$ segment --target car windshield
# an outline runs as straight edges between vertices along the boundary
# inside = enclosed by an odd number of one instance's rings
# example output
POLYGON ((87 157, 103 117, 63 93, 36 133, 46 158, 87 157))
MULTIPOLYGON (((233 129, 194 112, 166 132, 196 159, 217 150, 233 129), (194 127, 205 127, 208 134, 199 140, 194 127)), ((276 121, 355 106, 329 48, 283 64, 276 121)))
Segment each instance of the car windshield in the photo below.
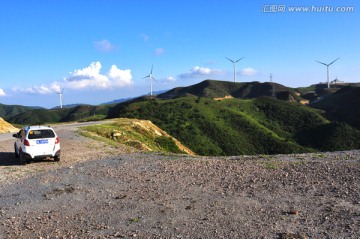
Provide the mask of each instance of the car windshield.
POLYGON ((28 133, 28 138, 31 139, 48 138, 54 138, 55 136, 54 132, 52 130, 48 129, 45 129, 41 130, 30 130, 29 135, 28 133))

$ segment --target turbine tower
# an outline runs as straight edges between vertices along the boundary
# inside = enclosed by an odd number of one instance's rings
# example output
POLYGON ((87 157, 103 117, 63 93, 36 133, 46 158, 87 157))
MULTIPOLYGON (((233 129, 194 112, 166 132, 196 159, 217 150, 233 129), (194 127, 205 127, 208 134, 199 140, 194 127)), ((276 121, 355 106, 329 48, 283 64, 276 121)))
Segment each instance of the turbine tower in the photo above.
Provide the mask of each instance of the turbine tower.
POLYGON ((151 71, 149 75, 142 78, 144 79, 149 78, 150 80, 150 96, 152 96, 152 80, 156 80, 155 81, 157 80, 153 77, 152 73, 153 71, 153 64, 151 70, 151 71))
POLYGON ((236 82, 236 63, 243 59, 244 57, 241 58, 235 61, 235 60, 230 59, 226 57, 226 59, 227 59, 231 62, 233 63, 234 73, 234 82, 236 82))
POLYGON ((329 66, 333 64, 333 63, 339 59, 340 59, 340 57, 336 59, 335 60, 328 64, 318 61, 315 61, 326 66, 327 68, 327 80, 328 88, 330 88, 329 73, 329 66))
POLYGON ((61 91, 61 88, 59 92, 56 93, 59 94, 60 104, 60 109, 62 109, 62 96, 64 89, 64 87, 61 91))

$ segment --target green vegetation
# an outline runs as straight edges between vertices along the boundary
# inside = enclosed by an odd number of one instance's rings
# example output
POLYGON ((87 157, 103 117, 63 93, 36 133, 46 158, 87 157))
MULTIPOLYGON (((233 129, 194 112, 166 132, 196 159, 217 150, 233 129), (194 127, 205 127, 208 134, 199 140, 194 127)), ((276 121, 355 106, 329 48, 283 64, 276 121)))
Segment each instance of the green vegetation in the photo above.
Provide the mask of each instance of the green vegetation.
POLYGON ((344 87, 333 94, 318 102, 311 104, 311 107, 317 108, 325 111, 326 115, 329 119, 344 122, 359 129, 360 129, 360 86, 348 86, 344 87))
POLYGON ((298 133, 297 135, 299 143, 306 146, 315 148, 322 151, 334 151, 343 150, 360 149, 360 131, 353 128, 345 123, 334 122, 329 124, 325 124, 313 129, 306 130, 298 133))
POLYGON ((29 107, 22 106, 18 105, 8 105, 0 104, 0 117, 2 118, 11 117, 19 114, 24 112, 33 110, 33 108, 29 107))
POLYGON ((231 99, 216 101, 208 98, 192 97, 187 97, 170 100, 146 99, 140 101, 118 105, 109 111, 109 117, 123 117, 148 119, 172 135, 198 154, 203 155, 228 155, 251 154, 270 154, 304 152, 310 152, 315 150, 298 143, 295 136, 298 132, 329 123, 321 116, 318 111, 300 104, 281 101, 266 97, 249 100, 231 99))

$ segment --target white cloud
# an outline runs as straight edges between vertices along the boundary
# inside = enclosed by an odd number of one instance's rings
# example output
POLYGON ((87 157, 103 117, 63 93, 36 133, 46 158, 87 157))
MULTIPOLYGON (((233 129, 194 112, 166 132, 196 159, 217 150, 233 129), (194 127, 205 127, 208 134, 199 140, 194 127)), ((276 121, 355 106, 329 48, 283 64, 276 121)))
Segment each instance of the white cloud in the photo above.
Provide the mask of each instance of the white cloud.
POLYGON ((112 65, 112 66, 107 76, 100 73, 102 67, 101 63, 97 61, 98 62, 92 62, 89 66, 82 69, 75 70, 74 72, 70 73, 70 77, 65 79, 65 87, 75 89, 92 88, 101 89, 105 89, 117 87, 122 87, 130 85, 133 83, 132 79, 131 70, 124 70, 118 69, 116 65, 112 65))
POLYGON ((14 87, 12 90, 15 92, 20 92, 30 94, 38 94, 43 95, 48 94, 56 92, 50 88, 44 85, 39 85, 41 86, 35 86, 24 88, 14 87))
POLYGON ((73 72, 70 72, 70 76, 69 77, 64 79, 66 87, 73 89, 79 89, 91 87, 94 88, 108 88, 110 84, 110 81, 108 77, 99 73, 102 67, 100 62, 92 62, 89 66, 82 69, 78 69, 73 72))
POLYGON ((75 70, 72 72, 70 72, 68 77, 63 79, 63 81, 59 82, 56 81, 47 86, 47 85, 34 86, 26 88, 21 88, 17 87, 13 88, 13 92, 21 92, 31 94, 49 94, 57 92, 64 88, 69 89, 77 90, 89 88, 96 89, 107 89, 125 87, 133 84, 132 77, 130 69, 124 70, 119 69, 116 65, 112 65, 107 75, 101 73, 100 71, 102 67, 101 63, 97 61, 98 62, 93 62, 88 66, 84 68, 75 70))
POLYGON ((194 78, 207 77, 213 75, 218 75, 224 73, 220 70, 207 68, 203 67, 195 66, 189 72, 185 73, 179 75, 180 78, 194 78))
POLYGON ((118 69, 116 65, 112 65, 108 74, 108 75, 112 81, 112 85, 120 87, 122 87, 130 85, 133 83, 132 80, 131 70, 130 69, 124 70, 118 69))
POLYGON ((155 55, 161 55, 165 53, 165 49, 163 48, 157 48, 155 51, 155 55))
POLYGON ((109 41, 105 39, 100 41, 95 41, 94 44, 95 48, 100 52, 105 53, 113 51, 116 47, 109 42, 109 41))
POLYGON ((55 92, 60 92, 62 89, 58 82, 54 82, 50 85, 50 89, 54 91, 55 92))
POLYGON ((6 96, 6 94, 4 90, 0 88, 0 98, 2 96, 6 96))
POLYGON ((171 76, 168 77, 164 80, 171 82, 177 81, 175 80, 177 79, 171 76))
POLYGON ((241 75, 249 76, 254 75, 258 72, 254 69, 250 67, 246 67, 248 68, 244 68, 240 71, 241 75))

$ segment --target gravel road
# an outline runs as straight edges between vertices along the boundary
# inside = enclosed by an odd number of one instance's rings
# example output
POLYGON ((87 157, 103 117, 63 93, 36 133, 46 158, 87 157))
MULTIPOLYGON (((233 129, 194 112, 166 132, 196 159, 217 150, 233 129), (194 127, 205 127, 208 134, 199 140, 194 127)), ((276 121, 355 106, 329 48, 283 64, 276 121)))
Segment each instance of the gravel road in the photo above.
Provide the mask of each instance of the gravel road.
POLYGON ((115 148, 80 136, 74 130, 60 129, 58 132, 60 136, 63 155, 61 162, 41 161, 21 166, 13 159, 12 140, 0 141, 0 238, 360 238, 360 151, 310 154, 263 156, 205 157, 152 153, 135 152, 121 146, 115 148))

